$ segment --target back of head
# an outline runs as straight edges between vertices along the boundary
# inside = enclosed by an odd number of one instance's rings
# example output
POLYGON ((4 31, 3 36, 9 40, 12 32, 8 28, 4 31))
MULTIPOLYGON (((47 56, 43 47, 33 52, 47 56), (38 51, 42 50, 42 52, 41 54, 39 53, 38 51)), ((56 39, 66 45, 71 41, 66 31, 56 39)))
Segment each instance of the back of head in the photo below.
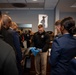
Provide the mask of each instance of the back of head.
POLYGON ((12 22, 11 28, 12 26, 13 30, 15 30, 19 27, 18 26, 15 22, 12 22))
POLYGON ((16 26, 18 25, 14 22, 12 22, 12 26, 16 26))
POLYGON ((10 18, 8 15, 3 15, 2 17, 3 25, 7 25, 5 24, 12 22, 11 16, 10 18))
POLYGON ((71 35, 72 33, 72 35, 76 33, 75 21, 74 21, 72 17, 68 17, 64 18, 61 22, 61 26, 64 26, 64 30, 65 28, 71 35))
POLYGON ((54 25, 56 26, 60 25, 61 21, 62 20, 57 20, 54 25))

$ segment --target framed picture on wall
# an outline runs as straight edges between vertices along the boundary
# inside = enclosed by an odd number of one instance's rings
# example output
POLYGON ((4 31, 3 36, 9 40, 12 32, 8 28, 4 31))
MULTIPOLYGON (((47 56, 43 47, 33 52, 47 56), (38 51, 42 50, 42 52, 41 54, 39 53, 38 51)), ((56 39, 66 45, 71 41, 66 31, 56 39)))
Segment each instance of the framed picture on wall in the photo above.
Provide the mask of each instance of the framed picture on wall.
POLYGON ((39 14, 38 17, 38 25, 41 24, 45 27, 43 28, 47 28, 48 26, 48 16, 45 14, 39 14))

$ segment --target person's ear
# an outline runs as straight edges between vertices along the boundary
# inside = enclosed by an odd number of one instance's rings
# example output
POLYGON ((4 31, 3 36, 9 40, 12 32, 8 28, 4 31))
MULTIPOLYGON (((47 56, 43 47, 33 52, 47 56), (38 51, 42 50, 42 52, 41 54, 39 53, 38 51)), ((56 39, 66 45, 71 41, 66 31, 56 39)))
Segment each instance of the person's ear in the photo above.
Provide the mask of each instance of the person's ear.
POLYGON ((64 26, 61 27, 62 31, 64 30, 64 26))

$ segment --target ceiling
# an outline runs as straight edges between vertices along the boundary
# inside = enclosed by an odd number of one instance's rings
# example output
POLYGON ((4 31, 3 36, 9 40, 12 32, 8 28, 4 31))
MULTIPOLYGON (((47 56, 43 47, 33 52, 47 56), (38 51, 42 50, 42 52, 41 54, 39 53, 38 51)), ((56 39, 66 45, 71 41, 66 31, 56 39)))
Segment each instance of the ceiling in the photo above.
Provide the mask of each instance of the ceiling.
POLYGON ((39 0, 35 1, 31 0, 0 0, 0 9, 3 10, 8 10, 6 9, 12 10, 10 9, 14 10, 18 10, 23 9, 23 10, 28 9, 36 9, 34 10, 41 9, 54 9, 58 1, 59 0, 39 0), (16 7, 12 4, 17 3, 16 6, 16 7), (21 3, 23 4, 18 4, 21 3), (17 8, 17 6, 18 6, 18 7, 17 8))
POLYGON ((53 10, 56 6, 61 12, 76 12, 76 0, 37 0, 37 1, 33 1, 33 0, 0 0, 0 10, 33 10, 34 9, 34 10, 53 10), (72 5, 74 5, 74 7, 72 5), (72 7, 71 6, 72 6, 72 7))
POLYGON ((57 4, 58 9, 62 12, 76 12, 76 0, 59 0, 58 5, 57 4))

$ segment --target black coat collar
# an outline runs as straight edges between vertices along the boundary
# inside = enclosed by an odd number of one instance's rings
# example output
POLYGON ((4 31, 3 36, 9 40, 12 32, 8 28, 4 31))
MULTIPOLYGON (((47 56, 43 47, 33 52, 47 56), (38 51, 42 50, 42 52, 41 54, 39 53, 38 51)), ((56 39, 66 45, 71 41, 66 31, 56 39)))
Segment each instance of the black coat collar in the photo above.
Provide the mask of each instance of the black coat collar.
POLYGON ((0 33, 0 38, 4 38, 3 37, 0 33))
POLYGON ((45 31, 41 33, 38 32, 38 34, 42 35, 45 34, 45 31))

